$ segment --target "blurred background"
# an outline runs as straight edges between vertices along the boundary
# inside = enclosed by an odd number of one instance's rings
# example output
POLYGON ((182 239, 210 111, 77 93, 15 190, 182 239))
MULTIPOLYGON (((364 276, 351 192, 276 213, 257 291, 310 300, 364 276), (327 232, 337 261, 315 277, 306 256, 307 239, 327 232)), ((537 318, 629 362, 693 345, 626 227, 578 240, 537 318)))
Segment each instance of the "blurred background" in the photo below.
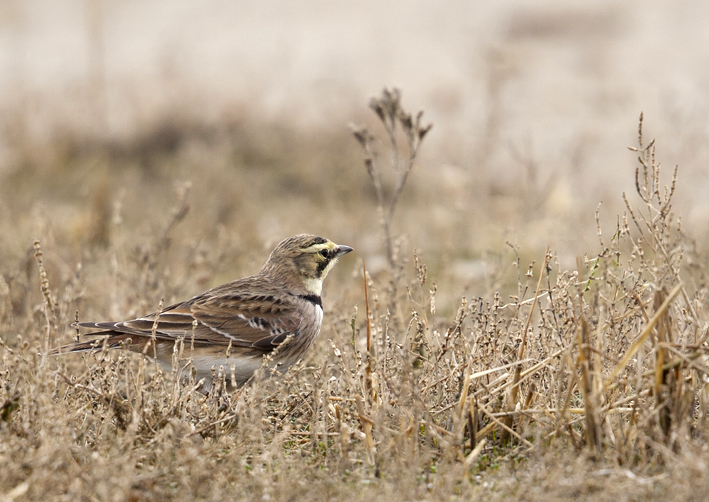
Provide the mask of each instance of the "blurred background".
POLYGON ((348 124, 364 125, 382 134, 367 102, 385 87, 399 87, 409 111, 425 110, 424 120, 433 123, 394 219, 393 232, 407 257, 415 247, 436 274, 456 281, 455 293, 470 287, 477 295, 495 286, 490 271, 512 243, 530 260, 540 260, 547 245, 558 255, 562 266, 576 268, 577 258, 600 252, 594 215, 598 206, 604 237, 612 235, 624 205, 621 194, 627 191, 633 204, 636 155, 625 148, 637 144, 638 115, 644 111, 646 142, 656 137, 665 184, 680 165, 674 210, 681 215, 684 230, 703 245, 709 241, 709 4, 700 0, 563 2, 379 1, 223 1, 3 0, 0 4, 0 217, 2 272, 7 278, 25 261, 34 237, 41 237, 57 274, 68 274, 79 260, 106 262, 100 250, 141 246, 169 225, 171 211, 188 188, 189 215, 174 229, 176 241, 210 274, 194 280, 210 284, 254 270, 275 241, 303 230, 354 246, 375 270, 385 265, 374 195, 348 124))

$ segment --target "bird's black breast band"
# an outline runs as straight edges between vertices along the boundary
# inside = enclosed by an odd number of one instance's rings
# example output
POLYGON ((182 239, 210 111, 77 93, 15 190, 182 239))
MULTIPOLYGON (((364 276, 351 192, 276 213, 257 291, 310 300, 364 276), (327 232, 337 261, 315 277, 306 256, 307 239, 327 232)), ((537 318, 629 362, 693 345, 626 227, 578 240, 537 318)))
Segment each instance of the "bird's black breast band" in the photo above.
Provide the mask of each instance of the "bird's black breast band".
POLYGON ((298 295, 298 297, 303 299, 313 304, 322 308, 322 301, 320 295, 310 294, 308 295, 298 295))

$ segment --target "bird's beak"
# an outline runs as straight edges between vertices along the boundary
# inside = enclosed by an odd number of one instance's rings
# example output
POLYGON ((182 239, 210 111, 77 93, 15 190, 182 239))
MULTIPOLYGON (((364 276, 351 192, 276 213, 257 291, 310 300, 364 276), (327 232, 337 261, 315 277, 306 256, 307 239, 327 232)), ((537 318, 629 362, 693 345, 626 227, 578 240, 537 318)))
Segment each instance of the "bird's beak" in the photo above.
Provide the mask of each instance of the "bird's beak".
POLYGON ((338 245, 336 250, 335 257, 337 258, 350 252, 353 251, 353 248, 348 246, 342 245, 338 245))

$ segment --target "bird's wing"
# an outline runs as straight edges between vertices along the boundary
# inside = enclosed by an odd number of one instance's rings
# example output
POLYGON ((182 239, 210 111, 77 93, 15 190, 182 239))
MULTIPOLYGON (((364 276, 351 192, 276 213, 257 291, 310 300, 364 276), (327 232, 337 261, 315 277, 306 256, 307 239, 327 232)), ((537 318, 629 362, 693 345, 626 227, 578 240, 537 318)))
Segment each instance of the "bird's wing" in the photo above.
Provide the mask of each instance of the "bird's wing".
POLYGON ((203 302, 194 303, 191 308, 193 316, 198 322, 226 339, 226 344, 231 340, 232 344, 240 346, 250 346, 264 350, 271 350, 285 340, 288 335, 297 335, 303 319, 303 314, 291 298, 269 294, 239 293, 232 293, 228 295, 211 297, 203 302))
POLYGON ((299 310, 296 297, 284 293, 269 283, 261 284, 252 280, 243 285, 239 281, 211 290, 189 300, 166 308, 157 317, 157 326, 155 326, 156 313, 132 320, 120 322, 80 323, 81 326, 98 328, 110 331, 135 335, 139 337, 153 337, 165 340, 174 340, 178 338, 193 339, 196 344, 204 343, 217 345, 251 347, 269 352, 292 334, 297 336, 304 314, 299 310))

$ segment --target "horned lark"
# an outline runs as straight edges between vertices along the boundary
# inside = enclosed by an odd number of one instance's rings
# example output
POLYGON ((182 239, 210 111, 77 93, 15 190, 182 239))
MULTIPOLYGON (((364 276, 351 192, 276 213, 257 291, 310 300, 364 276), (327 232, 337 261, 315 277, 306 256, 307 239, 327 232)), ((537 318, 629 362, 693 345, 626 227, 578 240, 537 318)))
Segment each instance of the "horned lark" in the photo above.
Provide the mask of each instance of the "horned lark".
POLYGON ((190 357, 198 380, 204 379, 204 389, 210 388, 214 368, 224 367, 227 382, 235 378, 237 385, 245 383, 263 363, 263 356, 273 353, 273 361, 282 372, 302 357, 320 331, 323 315, 321 295, 323 281, 340 256, 352 251, 351 247, 336 244, 322 237, 300 234, 286 239, 279 243, 258 273, 211 289, 186 301, 169 306, 160 312, 121 322, 79 322, 76 326, 102 329, 91 335, 103 335, 107 338, 72 344, 53 350, 52 354, 87 351, 105 346, 109 348, 125 348, 155 358, 163 368, 171 369, 175 343, 183 338, 185 358, 190 357))

